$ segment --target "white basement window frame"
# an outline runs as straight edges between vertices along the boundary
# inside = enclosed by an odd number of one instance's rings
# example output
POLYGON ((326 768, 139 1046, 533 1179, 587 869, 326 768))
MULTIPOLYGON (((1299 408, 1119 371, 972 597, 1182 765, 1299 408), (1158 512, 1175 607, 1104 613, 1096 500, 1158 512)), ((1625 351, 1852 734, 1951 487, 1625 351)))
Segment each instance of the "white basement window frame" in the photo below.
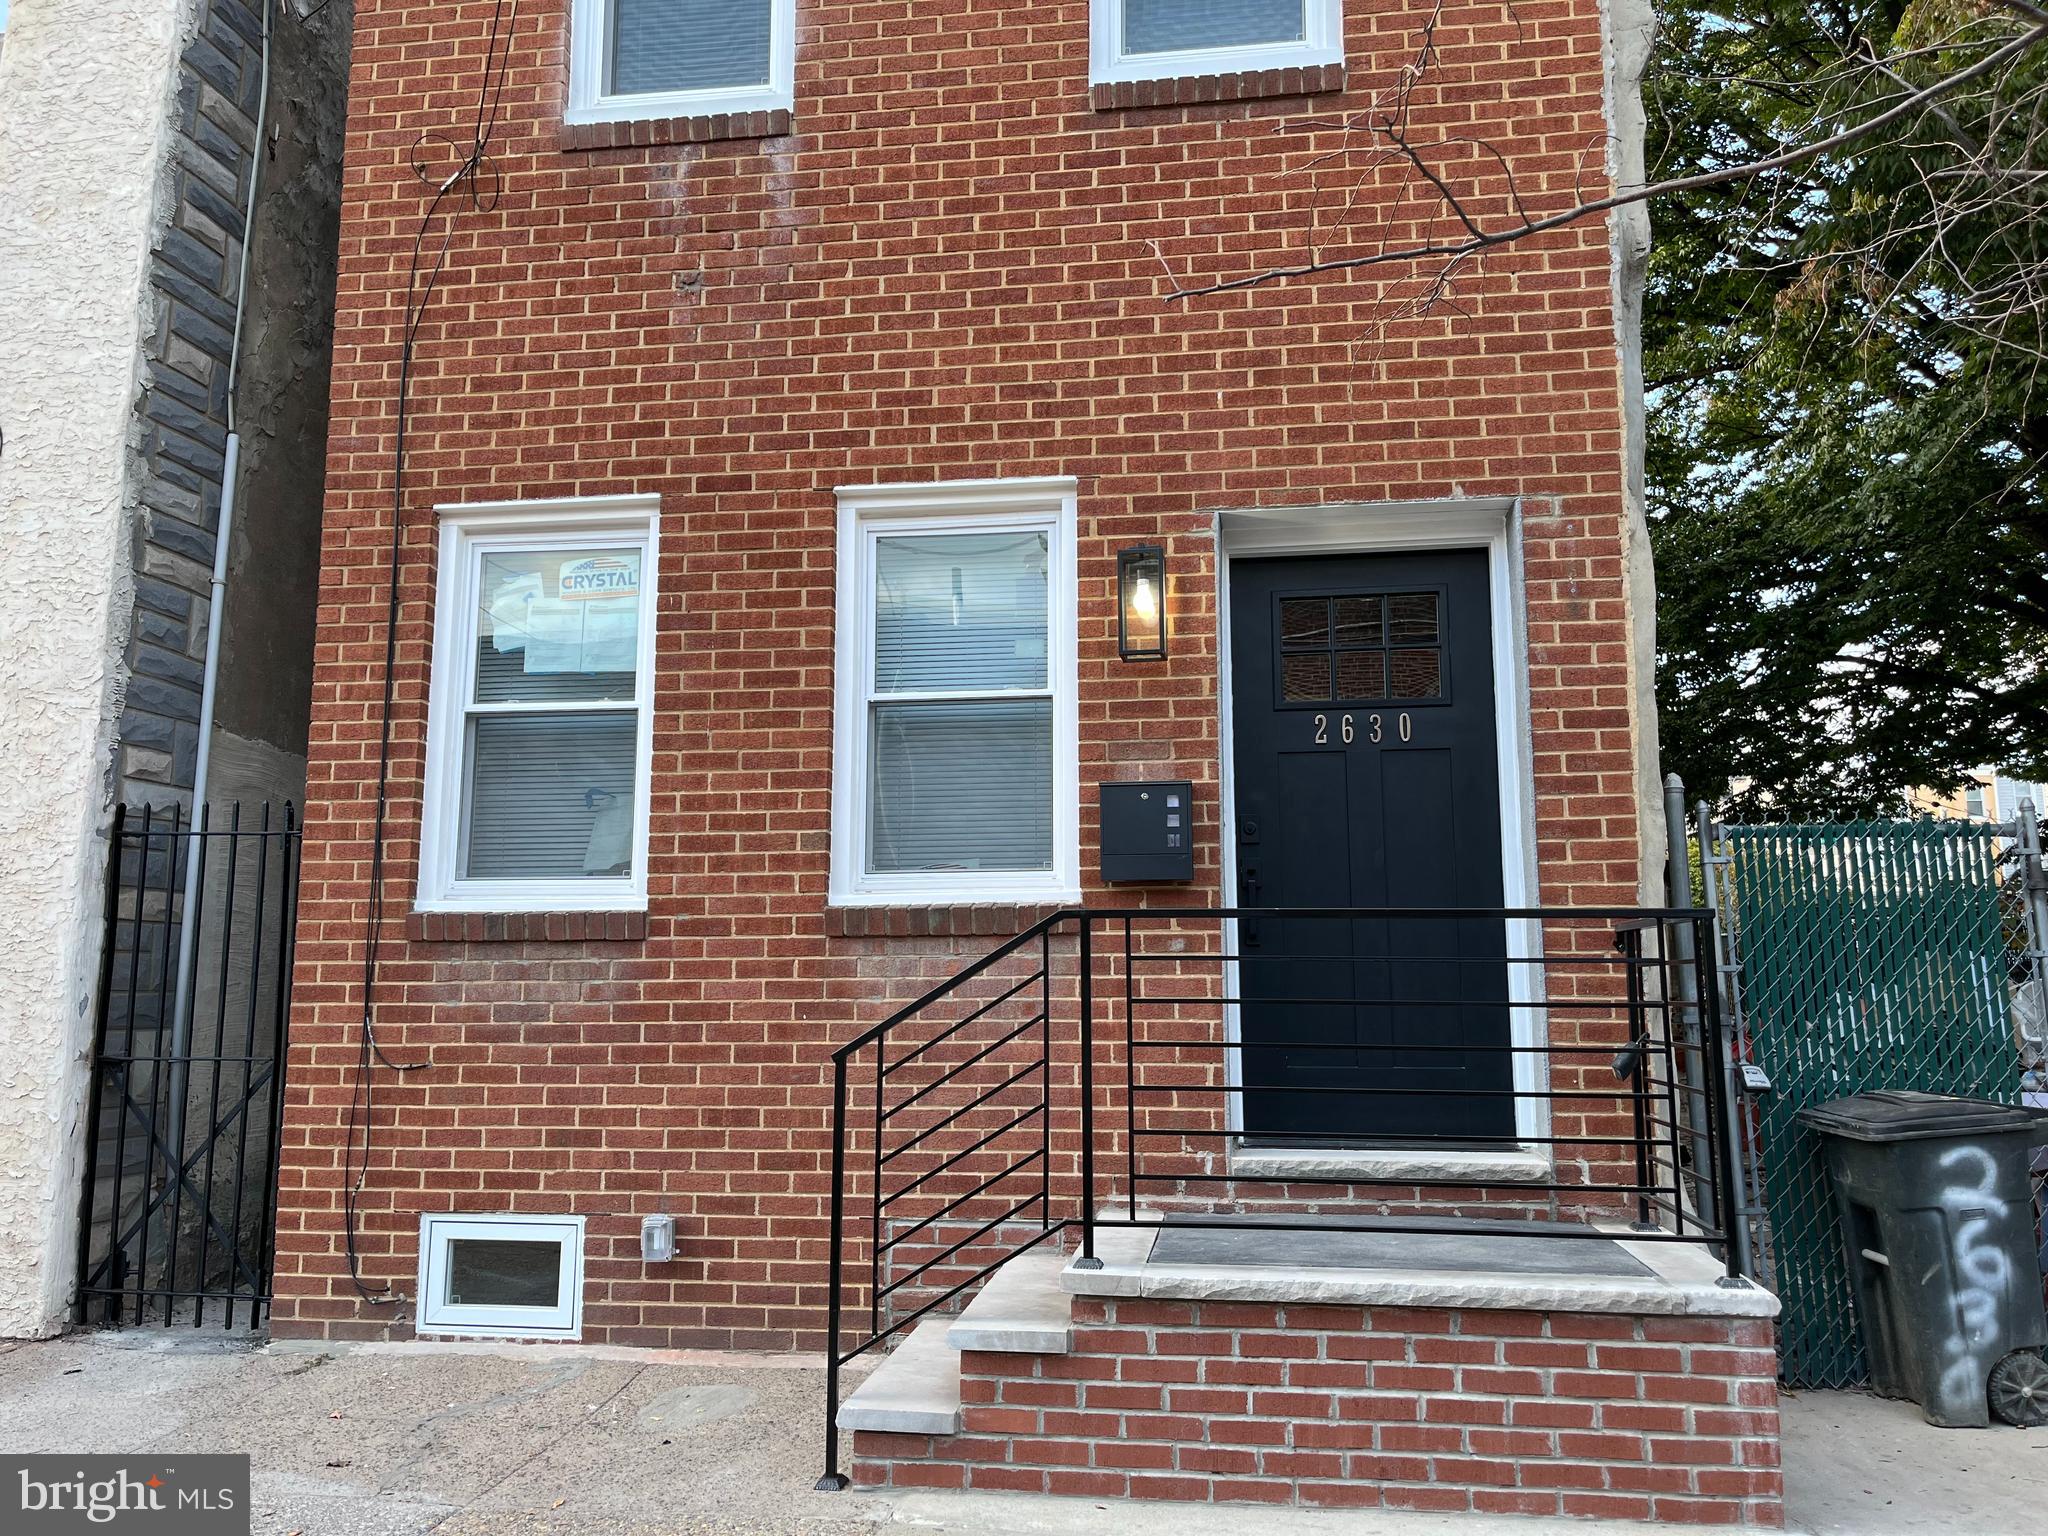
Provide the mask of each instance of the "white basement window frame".
POLYGON ((1076 483, 1071 477, 840 487, 838 507, 834 754, 829 902, 834 906, 945 905, 972 903, 1070 904, 1079 901, 1079 819, 1076 483), (1043 697, 1051 699, 1050 868, 1010 870, 987 868, 878 873, 871 865, 872 717, 877 702, 876 577, 879 541, 891 535, 983 535, 1040 531, 1047 539, 1046 687, 991 691, 887 692, 879 701, 898 705, 1043 697))
POLYGON ((580 1339, 583 1297, 585 1218, 581 1216, 531 1216, 520 1214, 465 1214, 423 1213, 420 1226, 416 1333, 568 1340, 580 1339), (460 1281, 454 1245, 459 1244, 542 1244, 560 1249, 557 1282, 552 1301, 534 1304, 465 1300, 451 1288, 460 1281))
POLYGON ((1324 66, 1344 63, 1343 0, 1303 0, 1303 36, 1298 40, 1227 46, 1202 46, 1136 53, 1126 50, 1127 7, 1131 0, 1091 0, 1091 82, 1096 85, 1256 73, 1270 70, 1324 66))
POLYGON ((768 61, 765 81, 689 89, 653 90, 617 90, 606 62, 612 56, 621 0, 572 0, 571 15, 569 98, 563 121, 569 125, 671 119, 790 110, 794 106, 795 0, 719 0, 715 8, 728 10, 746 4, 768 10, 768 61))
POLYGON ((654 654, 659 556, 659 496, 650 494, 439 506, 440 540, 418 887, 414 907, 421 912, 643 911, 647 904, 647 862, 653 723, 654 654), (473 879, 466 873, 464 851, 469 805, 469 747, 472 722, 487 716, 548 713, 634 715, 629 874, 473 879), (633 697, 508 704, 475 703, 484 563, 490 556, 570 552, 637 553, 639 570, 633 697))

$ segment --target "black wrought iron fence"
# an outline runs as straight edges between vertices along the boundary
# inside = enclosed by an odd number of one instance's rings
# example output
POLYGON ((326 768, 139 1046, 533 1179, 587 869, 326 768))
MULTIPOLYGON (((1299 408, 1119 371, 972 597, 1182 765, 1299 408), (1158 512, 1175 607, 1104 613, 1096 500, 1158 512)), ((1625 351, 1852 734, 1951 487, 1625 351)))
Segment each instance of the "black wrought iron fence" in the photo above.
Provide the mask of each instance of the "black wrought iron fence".
POLYGON ((300 832, 293 806, 184 818, 182 808, 117 808, 112 826, 81 1213, 75 1315, 79 1323, 259 1326, 270 1298, 279 1122, 300 832))
POLYGON ((1496 1235, 1717 1244, 1731 1277, 1739 1265, 1712 1213, 1729 1209, 1731 1142, 1710 914, 1690 909, 1361 910, 1136 909, 1057 912, 949 977, 834 1053, 826 1486, 839 1486, 836 1416, 841 1368, 958 1300, 1013 1256, 1051 1241, 1072 1242, 1090 1264, 1100 1228, 1176 1226, 1321 1231, 1343 1226, 1414 1237, 1468 1229, 1496 1235), (1278 1168, 1256 1155, 1267 1142, 1324 1154, 1278 1168))

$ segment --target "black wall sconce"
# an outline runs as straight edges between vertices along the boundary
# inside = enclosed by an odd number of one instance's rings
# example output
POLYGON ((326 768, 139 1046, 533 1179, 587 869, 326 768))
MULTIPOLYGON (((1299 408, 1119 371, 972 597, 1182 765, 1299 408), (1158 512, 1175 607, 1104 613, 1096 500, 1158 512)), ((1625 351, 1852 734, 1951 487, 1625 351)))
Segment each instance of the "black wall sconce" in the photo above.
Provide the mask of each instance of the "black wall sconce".
POLYGON ((1166 588, 1163 547, 1143 544, 1118 551, 1119 653, 1124 661, 1159 660, 1167 658, 1166 588))

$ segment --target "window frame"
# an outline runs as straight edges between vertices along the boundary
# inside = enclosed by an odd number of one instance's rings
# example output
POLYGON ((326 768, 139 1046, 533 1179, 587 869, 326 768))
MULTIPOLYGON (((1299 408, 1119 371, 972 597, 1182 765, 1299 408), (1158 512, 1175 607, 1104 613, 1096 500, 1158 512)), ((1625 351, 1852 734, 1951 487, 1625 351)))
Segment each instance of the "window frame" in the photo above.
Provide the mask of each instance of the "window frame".
POLYGON ((1270 70, 1315 67, 1345 63, 1343 0, 1304 0, 1304 39, 1294 42, 1223 48, 1199 48, 1133 55, 1123 51, 1125 0, 1091 0, 1091 85, 1258 73, 1270 70))
POLYGON ((514 1213, 421 1213, 414 1331, 421 1334, 573 1340, 581 1338, 585 1262, 586 1218, 580 1215, 536 1216, 514 1213), (435 1299, 444 1293, 452 1241, 456 1240, 552 1242, 562 1249, 562 1260, 556 1306, 552 1309, 440 1303, 435 1299))
POLYGON ((569 126, 793 110, 794 101, 795 0, 765 0, 771 6, 769 80, 765 85, 609 95, 604 90, 604 64, 610 32, 612 0, 572 0, 569 57, 569 93, 563 121, 569 126))
MULTIPOLYGON (((660 510, 659 496, 649 494, 438 506, 440 538, 423 796, 419 876, 413 908, 422 913, 644 911, 647 905, 660 510), (472 706, 482 563, 486 554, 591 547, 640 550, 642 566, 634 709, 637 713, 633 866, 629 876, 572 878, 472 879, 460 876, 465 801, 466 729, 472 706)), ((596 708, 622 712, 626 706, 565 703, 547 713, 571 713, 596 708)))
POLYGON ((1079 786, 1077 481, 1069 477, 838 488, 832 833, 828 901, 834 907, 987 903, 1072 904, 1080 899, 1079 786), (877 541, 890 534, 1019 532, 1042 531, 1048 535, 1047 677, 1053 706, 1052 867, 1044 871, 869 872, 870 721, 876 654, 874 599, 877 541))

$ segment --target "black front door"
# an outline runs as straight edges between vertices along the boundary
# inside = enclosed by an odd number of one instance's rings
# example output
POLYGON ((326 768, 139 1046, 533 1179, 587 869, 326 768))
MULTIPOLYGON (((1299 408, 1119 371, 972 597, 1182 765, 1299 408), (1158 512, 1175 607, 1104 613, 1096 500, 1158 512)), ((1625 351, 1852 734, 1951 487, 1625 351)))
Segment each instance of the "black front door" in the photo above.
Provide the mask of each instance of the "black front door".
MULTIPOLYGON (((1495 909, 1502 905, 1502 850, 1487 554, 1477 549, 1407 554, 1246 560, 1231 564, 1234 771, 1239 901, 1245 907, 1495 909)), ((1283 1140, 1482 1143, 1514 1136, 1505 923, 1494 917, 1268 918, 1239 924, 1245 1134, 1283 1140)))

